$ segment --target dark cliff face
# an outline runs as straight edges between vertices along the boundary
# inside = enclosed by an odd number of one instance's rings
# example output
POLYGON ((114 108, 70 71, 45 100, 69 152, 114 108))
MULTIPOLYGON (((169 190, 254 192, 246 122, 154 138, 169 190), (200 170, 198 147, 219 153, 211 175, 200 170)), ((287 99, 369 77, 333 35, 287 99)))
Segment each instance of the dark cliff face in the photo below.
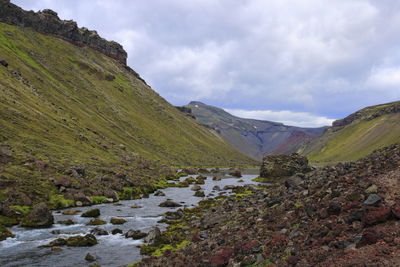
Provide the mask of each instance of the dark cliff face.
POLYGON ((71 20, 60 20, 56 12, 48 9, 38 12, 26 11, 13 4, 8 0, 0 0, 0 21, 11 25, 23 27, 29 27, 39 32, 56 36, 72 43, 78 46, 86 45, 117 60, 126 65, 127 57, 127 53, 120 44, 112 41, 107 41, 99 36, 96 31, 91 31, 86 28, 79 28, 76 22, 71 20))

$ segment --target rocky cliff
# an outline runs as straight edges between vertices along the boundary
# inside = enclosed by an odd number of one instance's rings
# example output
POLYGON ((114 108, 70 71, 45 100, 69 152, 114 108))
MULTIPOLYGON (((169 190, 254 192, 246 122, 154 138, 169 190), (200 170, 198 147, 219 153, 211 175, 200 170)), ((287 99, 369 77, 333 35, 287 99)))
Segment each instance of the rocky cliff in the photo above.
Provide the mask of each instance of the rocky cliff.
POLYGON ((38 12, 26 11, 11 3, 10 0, 0 0, 0 21, 11 25, 23 27, 29 27, 39 32, 56 36, 78 46, 83 46, 85 45, 97 50, 102 53, 117 60, 125 65, 127 60, 127 53, 120 44, 113 41, 108 41, 100 37, 96 31, 92 31, 85 28, 79 28, 76 22, 71 20, 60 20, 56 12, 48 9, 38 12))

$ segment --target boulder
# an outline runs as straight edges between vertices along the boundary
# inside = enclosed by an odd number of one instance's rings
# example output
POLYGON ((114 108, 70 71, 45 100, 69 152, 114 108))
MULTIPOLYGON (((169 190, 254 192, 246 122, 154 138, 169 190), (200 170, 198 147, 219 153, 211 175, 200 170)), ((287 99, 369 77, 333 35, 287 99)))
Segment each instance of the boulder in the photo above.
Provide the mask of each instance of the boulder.
POLYGON ((97 227, 93 229, 92 229, 90 233, 96 235, 108 235, 109 233, 104 229, 97 227))
POLYGON ((85 260, 91 262, 95 261, 96 260, 96 256, 89 253, 87 253, 85 257, 85 260))
POLYGON ((72 180, 68 177, 62 176, 64 177, 60 177, 55 180, 54 183, 57 187, 61 187, 62 186, 66 188, 67 188, 71 187, 72 183, 72 180))
POLYGON ((69 246, 76 247, 93 246, 97 244, 98 243, 96 237, 92 234, 88 234, 84 236, 77 236, 69 237, 67 240, 67 245, 69 246))
POLYGON ((117 225, 121 225, 127 222, 126 221, 126 220, 122 218, 111 218, 110 221, 111 224, 117 225))
POLYGON ((1 58, 0 59, 0 65, 1 65, 7 68, 9 64, 8 63, 7 61, 1 58))
POLYGON ((221 191, 221 188, 220 187, 216 185, 216 187, 215 185, 212 189, 216 191, 221 191))
POLYGON ((375 206, 379 205, 379 204, 382 200, 382 199, 379 195, 375 194, 370 194, 367 198, 363 203, 364 205, 371 206, 375 206))
POLYGON ((91 226, 96 225, 102 225, 106 224, 106 222, 98 218, 95 218, 91 220, 86 224, 89 225, 93 225, 91 226))
POLYGON ((386 207, 374 208, 371 207, 371 209, 365 213, 362 219, 363 222, 367 225, 373 225, 375 224, 384 222, 388 220, 391 215, 391 209, 386 207))
POLYGON ((147 233, 144 233, 138 230, 131 230, 133 229, 129 230, 125 233, 125 237, 127 238, 131 238, 135 240, 141 239, 147 236, 147 233))
POLYGON ((229 172, 229 176, 230 175, 234 177, 238 177, 238 178, 242 177, 241 171, 239 169, 235 168, 233 170, 232 168, 229 172))
POLYGON ((150 231, 148 233, 144 240, 144 243, 147 245, 152 246, 156 245, 158 241, 161 236, 161 231, 158 227, 154 226, 156 227, 152 227, 150 231))
POLYGON ((198 191, 196 191, 194 195, 194 196, 199 197, 205 197, 205 195, 204 191, 200 190, 198 191))
POLYGON ((20 225, 24 227, 35 228, 45 228, 50 227, 52 226, 54 222, 54 218, 52 214, 49 210, 46 204, 42 203, 39 203, 41 204, 34 205, 31 213, 26 217, 21 220, 20 225))
POLYGON ((100 210, 98 209, 92 209, 90 210, 89 210, 85 212, 80 216, 82 217, 96 217, 100 216, 100 210))
POLYGON ((73 225, 76 223, 70 219, 68 219, 66 220, 59 221, 56 223, 61 224, 69 226, 67 225, 73 225))
POLYGON ((165 196, 165 193, 160 190, 157 190, 154 194, 154 196, 165 196))
POLYGON ((116 228, 117 229, 114 229, 111 231, 112 235, 118 234, 122 234, 124 232, 120 229, 116 228))
POLYGON ((12 233, 12 232, 8 230, 8 229, 1 225, 0 226, 0 241, 2 241, 10 237, 12 238, 15 237, 12 233))
POLYGON ((260 176, 264 178, 274 178, 289 177, 297 173, 305 173, 311 171, 311 167, 308 164, 307 158, 296 153, 288 155, 268 155, 264 156, 261 167, 260 172, 260 176))
POLYGON ((193 185, 191 188, 192 191, 198 191, 202 189, 201 186, 197 185, 193 185))
POLYGON ((182 205, 178 203, 171 200, 167 200, 159 204, 160 207, 181 207, 182 205))

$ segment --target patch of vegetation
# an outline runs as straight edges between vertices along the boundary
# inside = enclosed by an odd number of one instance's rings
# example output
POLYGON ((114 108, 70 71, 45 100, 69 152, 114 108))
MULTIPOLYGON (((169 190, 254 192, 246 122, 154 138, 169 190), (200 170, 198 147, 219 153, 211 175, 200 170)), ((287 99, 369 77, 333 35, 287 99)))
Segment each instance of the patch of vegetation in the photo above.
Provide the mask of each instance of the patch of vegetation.
POLYGON ((59 194, 61 195, 51 195, 49 200, 49 204, 50 204, 52 208, 57 209, 73 207, 75 206, 75 200, 65 199, 63 195, 59 194))
POLYGON ((20 214, 21 217, 26 217, 31 211, 31 207, 27 206, 21 206, 15 205, 17 206, 10 206, 10 210, 11 209, 15 211, 20 214))

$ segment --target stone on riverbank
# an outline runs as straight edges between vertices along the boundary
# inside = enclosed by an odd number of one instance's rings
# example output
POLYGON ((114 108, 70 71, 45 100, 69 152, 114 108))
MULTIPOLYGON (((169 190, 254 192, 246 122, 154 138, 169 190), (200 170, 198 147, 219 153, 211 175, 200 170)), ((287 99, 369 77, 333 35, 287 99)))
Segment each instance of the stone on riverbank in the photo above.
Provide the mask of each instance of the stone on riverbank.
POLYGON ((308 172, 312 169, 308 164, 307 158, 296 153, 289 155, 268 155, 264 156, 262 164, 260 171, 260 176, 264 178, 274 178, 289 177, 297 173, 304 173, 308 172))
POLYGON ((41 203, 34 206, 33 207, 32 212, 26 217, 21 220, 20 224, 22 227, 35 228, 45 228, 50 227, 52 226, 54 222, 54 218, 52 214, 49 210, 46 204, 42 203, 41 203))
POLYGON ((96 217, 100 216, 100 210, 98 209, 92 209, 90 210, 89 210, 85 212, 80 216, 82 217, 96 217))
POLYGON ((167 200, 159 204, 160 207, 181 207, 182 205, 178 203, 171 200, 167 200))

